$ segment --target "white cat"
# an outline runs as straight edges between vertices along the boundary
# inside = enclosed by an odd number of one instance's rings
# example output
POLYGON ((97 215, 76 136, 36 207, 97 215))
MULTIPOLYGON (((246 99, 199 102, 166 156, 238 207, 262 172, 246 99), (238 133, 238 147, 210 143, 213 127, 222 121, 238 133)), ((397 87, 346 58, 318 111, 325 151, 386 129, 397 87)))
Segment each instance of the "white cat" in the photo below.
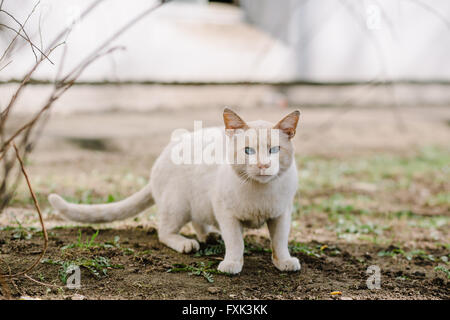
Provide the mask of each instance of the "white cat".
POLYGON ((69 219, 82 222, 107 222, 127 218, 135 215, 155 203, 158 209, 159 219, 158 235, 160 241, 169 247, 181 253, 188 253, 199 249, 199 244, 196 240, 187 238, 179 234, 180 229, 191 221, 199 241, 204 242, 208 234, 214 227, 219 229, 224 242, 226 251, 224 259, 217 268, 221 271, 232 274, 238 273, 242 270, 244 248, 243 227, 258 228, 267 222, 272 244, 272 261, 280 271, 296 271, 300 269, 300 264, 297 258, 291 257, 288 248, 288 238, 294 197, 296 193, 298 182, 293 146, 291 140, 295 134, 300 112, 295 110, 275 125, 265 121, 244 122, 236 113, 229 109, 224 109, 223 116, 226 130, 222 129, 220 135, 229 141, 233 141, 252 130, 258 133, 252 138, 246 138, 243 145, 227 150, 225 155, 234 159, 240 156, 244 159, 244 163, 200 164, 175 164, 173 160, 173 152, 177 142, 173 141, 167 145, 153 166, 149 184, 133 195, 119 202, 107 204, 81 205, 68 203, 56 194, 50 194, 49 200, 53 207, 69 219), (279 132, 278 139, 262 136, 264 130, 270 133, 274 131, 279 132), (254 164, 249 159, 253 156, 258 156, 254 164), (262 148, 261 140, 268 145, 262 148))

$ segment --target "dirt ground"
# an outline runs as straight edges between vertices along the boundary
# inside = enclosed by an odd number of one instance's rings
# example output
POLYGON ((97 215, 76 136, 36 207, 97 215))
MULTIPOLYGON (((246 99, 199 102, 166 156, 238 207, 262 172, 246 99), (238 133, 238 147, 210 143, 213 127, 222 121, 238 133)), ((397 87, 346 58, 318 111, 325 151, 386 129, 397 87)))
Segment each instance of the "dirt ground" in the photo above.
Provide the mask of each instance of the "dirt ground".
MULTIPOLYGON (((140 215, 122 222, 99 225, 82 225, 62 220, 49 206, 46 197, 50 192, 58 192, 73 202, 94 203, 117 201, 138 190, 147 182, 152 163, 169 139, 171 132, 177 128, 193 129, 193 120, 204 120, 204 126, 218 125, 221 121, 221 108, 189 108, 173 111, 86 113, 52 116, 27 164, 31 179, 44 213, 50 240, 45 259, 28 275, 33 279, 21 277, 0 286, 3 297, 9 293, 14 298, 26 297, 44 299, 384 299, 449 299, 450 217, 450 126, 450 109, 441 106, 393 108, 364 107, 351 110, 340 108, 303 108, 301 122, 295 141, 299 171, 299 192, 296 199, 290 238, 290 251, 302 262, 300 273, 284 273, 277 271, 270 261, 270 248, 267 230, 247 230, 244 268, 241 274, 234 276, 217 273, 216 266, 223 257, 223 246, 220 240, 203 246, 198 254, 180 255, 157 242, 157 208, 151 208, 140 215), (69 265, 78 265, 81 271, 81 289, 69 289, 64 285, 69 265), (366 282, 372 274, 366 272, 371 265, 380 270, 380 289, 369 289, 366 282)), ((3 275, 22 270, 38 257, 43 242, 36 214, 26 187, 22 184, 10 206, 0 215, 0 269, 3 275)), ((263 119, 276 121, 290 110, 279 108, 247 108, 238 109, 244 119, 263 119)), ((182 233, 194 237, 191 227, 187 226, 182 233)))
MULTIPOLYGON (((448 281, 445 276, 434 270, 436 263, 425 258, 415 257, 410 260, 403 258, 379 257, 376 252, 399 249, 395 247, 370 244, 340 244, 321 249, 323 243, 313 242, 303 243, 300 250, 291 249, 303 264, 300 273, 280 273, 270 262, 269 242, 267 238, 252 236, 246 238, 245 266, 241 274, 234 276, 216 274, 215 268, 223 255, 223 245, 211 244, 208 248, 221 249, 208 251, 206 245, 200 254, 186 255, 178 254, 158 242, 155 228, 137 228, 121 230, 109 229, 101 231, 96 239, 99 243, 114 242, 114 237, 120 237, 118 243, 107 248, 97 245, 87 248, 60 248, 71 243, 78 233, 76 228, 51 230, 50 249, 46 256, 55 261, 102 258, 108 258, 110 266, 105 277, 101 271, 99 277, 86 268, 82 268, 81 289, 69 290, 59 281, 62 266, 44 261, 32 273, 32 277, 38 281, 62 287, 57 287, 35 283, 26 278, 16 280, 10 289, 14 295, 36 297, 47 299, 76 298, 79 294, 89 299, 330 299, 335 291, 343 292, 336 299, 449 299, 448 281), (381 289, 368 290, 366 280, 370 275, 365 272, 370 265, 378 265, 381 270, 381 289), (185 269, 188 265, 196 270, 169 271, 177 267, 185 269), (191 274, 196 271, 207 272, 199 275, 191 274)), ((13 232, 3 232, 0 239, 3 259, 9 261, 9 265, 15 272, 33 261, 39 251, 41 240, 36 236, 29 240, 14 240, 13 232)), ((448 255, 448 248, 435 248, 426 252, 437 257, 448 255)), ((91 238, 95 231, 91 228, 82 228, 82 237, 91 238)))

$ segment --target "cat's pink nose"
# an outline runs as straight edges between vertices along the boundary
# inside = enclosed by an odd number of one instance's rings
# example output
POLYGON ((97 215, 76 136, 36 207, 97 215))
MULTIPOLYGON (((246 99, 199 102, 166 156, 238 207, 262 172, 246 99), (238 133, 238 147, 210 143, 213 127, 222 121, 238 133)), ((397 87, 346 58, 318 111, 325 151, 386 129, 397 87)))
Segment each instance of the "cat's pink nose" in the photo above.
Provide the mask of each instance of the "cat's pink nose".
POLYGON ((266 163, 262 164, 264 163, 258 163, 257 166, 259 169, 266 169, 270 167, 270 162, 266 163))

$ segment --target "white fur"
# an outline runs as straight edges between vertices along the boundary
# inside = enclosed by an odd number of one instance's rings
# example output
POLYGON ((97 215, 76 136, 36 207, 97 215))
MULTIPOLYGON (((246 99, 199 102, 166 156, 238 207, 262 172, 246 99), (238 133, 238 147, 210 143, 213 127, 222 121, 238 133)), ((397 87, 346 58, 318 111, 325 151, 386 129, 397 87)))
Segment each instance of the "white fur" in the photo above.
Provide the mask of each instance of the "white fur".
MULTIPOLYGON (((242 231, 243 227, 258 228, 267 221, 271 237, 273 254, 272 259, 274 264, 280 271, 296 271, 301 268, 298 259, 291 257, 288 251, 288 239, 293 200, 297 189, 297 171, 293 157, 292 144, 286 136, 280 145, 286 145, 285 164, 280 164, 281 169, 276 168, 276 173, 268 179, 258 175, 259 170, 253 175, 250 167, 245 167, 246 179, 242 179, 234 166, 227 164, 204 164, 192 165, 174 164, 171 159, 171 151, 177 142, 169 143, 156 161, 152 169, 150 182, 144 189, 126 199, 116 203, 96 205, 83 205, 69 204, 56 194, 49 195, 49 202, 62 214, 72 220, 87 222, 104 222, 127 218, 140 212, 155 202, 160 219, 158 233, 161 242, 179 252, 187 253, 199 249, 199 243, 195 240, 186 238, 179 234, 180 229, 188 222, 192 222, 199 240, 204 241, 211 226, 219 229, 226 248, 225 258, 219 265, 218 270, 236 275, 242 270, 244 247, 242 231)), ((271 127, 273 125, 265 122, 248 123, 250 127, 271 127)))

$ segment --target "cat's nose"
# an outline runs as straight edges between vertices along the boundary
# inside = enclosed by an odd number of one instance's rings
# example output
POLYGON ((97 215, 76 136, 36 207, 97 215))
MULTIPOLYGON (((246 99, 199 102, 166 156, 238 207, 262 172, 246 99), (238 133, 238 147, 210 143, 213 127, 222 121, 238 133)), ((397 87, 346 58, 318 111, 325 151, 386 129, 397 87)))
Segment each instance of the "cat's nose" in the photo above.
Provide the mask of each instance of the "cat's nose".
POLYGON ((258 163, 257 166, 259 169, 266 169, 270 167, 270 162, 266 163, 258 163))

